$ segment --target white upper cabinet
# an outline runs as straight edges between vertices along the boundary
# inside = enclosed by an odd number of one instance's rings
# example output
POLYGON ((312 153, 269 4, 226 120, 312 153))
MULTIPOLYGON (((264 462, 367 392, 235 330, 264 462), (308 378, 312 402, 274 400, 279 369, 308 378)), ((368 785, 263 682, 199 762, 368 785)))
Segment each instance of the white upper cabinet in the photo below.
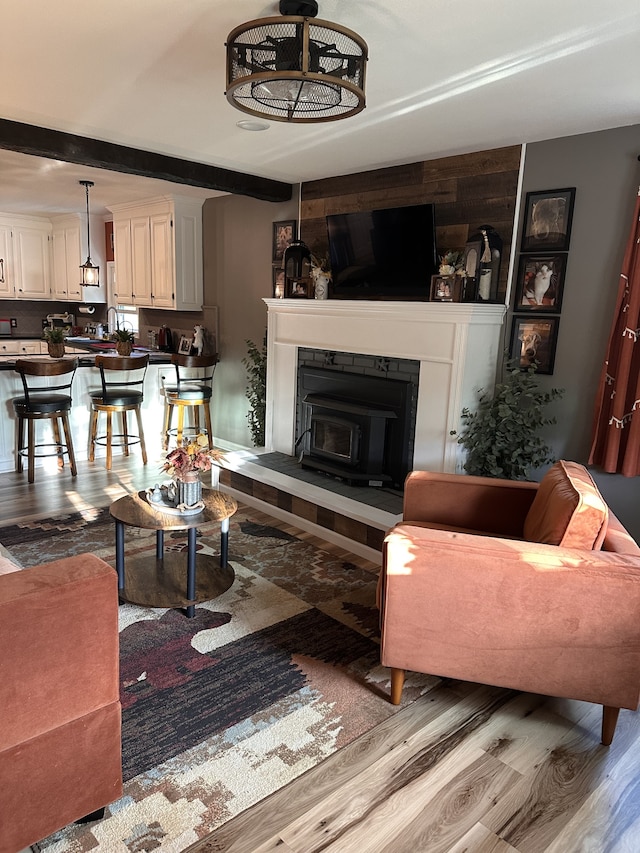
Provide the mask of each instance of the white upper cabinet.
POLYGON ((65 219, 61 220, 53 219, 53 277, 52 294, 54 299, 79 301, 83 300, 82 288, 80 282, 81 277, 80 266, 82 262, 81 237, 81 224, 79 219, 65 219))
POLYGON ((48 219, 10 214, 0 214, 0 250, 3 262, 0 266, 0 278, 5 279, 0 284, 0 294, 6 298, 16 298, 46 300, 51 299, 51 240, 52 226, 48 219))
POLYGON ((203 296, 202 245, 202 201, 172 196, 164 196, 143 202, 112 206, 114 226, 114 246, 117 299, 119 303, 177 310, 199 311, 202 307, 203 296))

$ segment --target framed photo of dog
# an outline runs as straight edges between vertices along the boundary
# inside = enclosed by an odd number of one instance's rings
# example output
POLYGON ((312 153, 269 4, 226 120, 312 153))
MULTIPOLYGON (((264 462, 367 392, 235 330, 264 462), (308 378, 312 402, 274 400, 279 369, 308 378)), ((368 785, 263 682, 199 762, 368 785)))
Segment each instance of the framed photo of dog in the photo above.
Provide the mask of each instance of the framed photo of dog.
POLYGON ((566 188, 562 189, 531 192, 526 193, 524 222, 521 245, 521 252, 568 251, 569 245, 575 198, 575 188, 566 188))
POLYGON ((559 317, 538 317, 534 319, 529 316, 522 317, 514 315, 511 335, 510 358, 518 363, 523 371, 535 365, 537 373, 551 375, 553 371, 559 324, 559 317))
POLYGON ((561 309, 567 254, 549 254, 524 255, 520 256, 515 288, 514 311, 532 311, 559 314, 561 309))

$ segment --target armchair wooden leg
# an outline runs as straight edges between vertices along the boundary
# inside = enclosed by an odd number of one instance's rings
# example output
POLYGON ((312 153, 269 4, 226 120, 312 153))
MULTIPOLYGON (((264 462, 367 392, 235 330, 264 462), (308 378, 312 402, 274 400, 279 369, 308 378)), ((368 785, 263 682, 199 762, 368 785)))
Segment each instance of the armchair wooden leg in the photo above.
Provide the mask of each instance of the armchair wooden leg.
POLYGON ((401 701, 401 697, 405 676, 405 672, 403 669, 391 668, 391 704, 398 705, 401 701))
POLYGON ((601 741, 603 745, 610 745, 613 739, 614 734, 620 710, 621 709, 609 706, 603 706, 602 732, 601 741))

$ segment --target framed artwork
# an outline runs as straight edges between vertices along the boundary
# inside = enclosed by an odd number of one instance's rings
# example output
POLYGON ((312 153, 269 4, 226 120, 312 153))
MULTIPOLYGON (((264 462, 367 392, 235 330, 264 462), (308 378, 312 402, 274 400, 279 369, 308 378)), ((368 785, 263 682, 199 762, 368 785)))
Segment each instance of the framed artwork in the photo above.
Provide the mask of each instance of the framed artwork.
POLYGON ((313 297, 313 283, 310 278, 296 279, 285 279, 285 298, 298 298, 305 299, 313 297))
POLYGON ((551 253, 539 255, 520 255, 515 294, 514 311, 540 311, 550 313, 560 313, 564 283, 567 256, 563 254, 556 254, 551 253))
POLYGON ((284 252, 288 245, 295 239, 297 220, 288 220, 273 223, 272 254, 272 263, 275 265, 281 265, 282 263, 284 252))
POLYGON ((191 351, 192 343, 192 338, 181 336, 179 343, 178 350, 179 354, 189 355, 191 351))
POLYGON ((435 275, 431 277, 431 285, 430 300, 444 302, 457 302, 461 301, 461 293, 462 285, 460 276, 452 275, 435 275))
POLYGON ((575 198, 575 188, 530 192, 526 193, 524 224, 521 245, 521 252, 568 251, 575 198))
POLYGON ((510 358, 518 361, 521 369, 527 369, 535 364, 537 368, 537 373, 551 375, 553 371, 559 324, 559 317, 539 317, 534 319, 529 316, 524 317, 514 315, 511 335, 510 358))
POLYGON ((273 298, 284 298, 285 294, 285 274, 281 266, 274 265, 272 269, 273 298))

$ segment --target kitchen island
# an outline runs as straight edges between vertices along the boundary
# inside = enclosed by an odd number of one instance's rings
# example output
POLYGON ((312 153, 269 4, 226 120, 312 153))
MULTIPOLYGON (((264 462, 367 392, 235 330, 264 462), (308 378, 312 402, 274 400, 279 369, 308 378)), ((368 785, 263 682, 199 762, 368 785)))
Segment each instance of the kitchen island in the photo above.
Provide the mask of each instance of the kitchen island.
MULTIPOLYGON (((91 407, 89 391, 100 387, 100 372, 95 366, 95 355, 114 351, 107 346, 101 349, 78 343, 66 348, 65 359, 78 358, 78 365, 72 389, 73 404, 70 414, 70 423, 75 452, 77 460, 86 460, 88 456, 91 407)), ((17 424, 12 399, 23 396, 23 388, 19 374, 15 372, 15 364, 18 359, 39 360, 50 358, 47 354, 19 352, 0 356, 0 472, 15 471, 15 455, 17 424)), ((139 349, 133 351, 150 355, 150 361, 145 380, 142 416, 151 467, 155 458, 160 458, 162 443, 162 429, 164 409, 163 376, 173 378, 166 368, 170 363, 170 354, 139 349)), ((105 448, 97 446, 96 451, 96 464, 104 464, 105 448)), ((36 465, 55 464, 51 458, 36 459, 36 465)), ((49 425, 43 422, 37 426, 42 435, 49 425)))

